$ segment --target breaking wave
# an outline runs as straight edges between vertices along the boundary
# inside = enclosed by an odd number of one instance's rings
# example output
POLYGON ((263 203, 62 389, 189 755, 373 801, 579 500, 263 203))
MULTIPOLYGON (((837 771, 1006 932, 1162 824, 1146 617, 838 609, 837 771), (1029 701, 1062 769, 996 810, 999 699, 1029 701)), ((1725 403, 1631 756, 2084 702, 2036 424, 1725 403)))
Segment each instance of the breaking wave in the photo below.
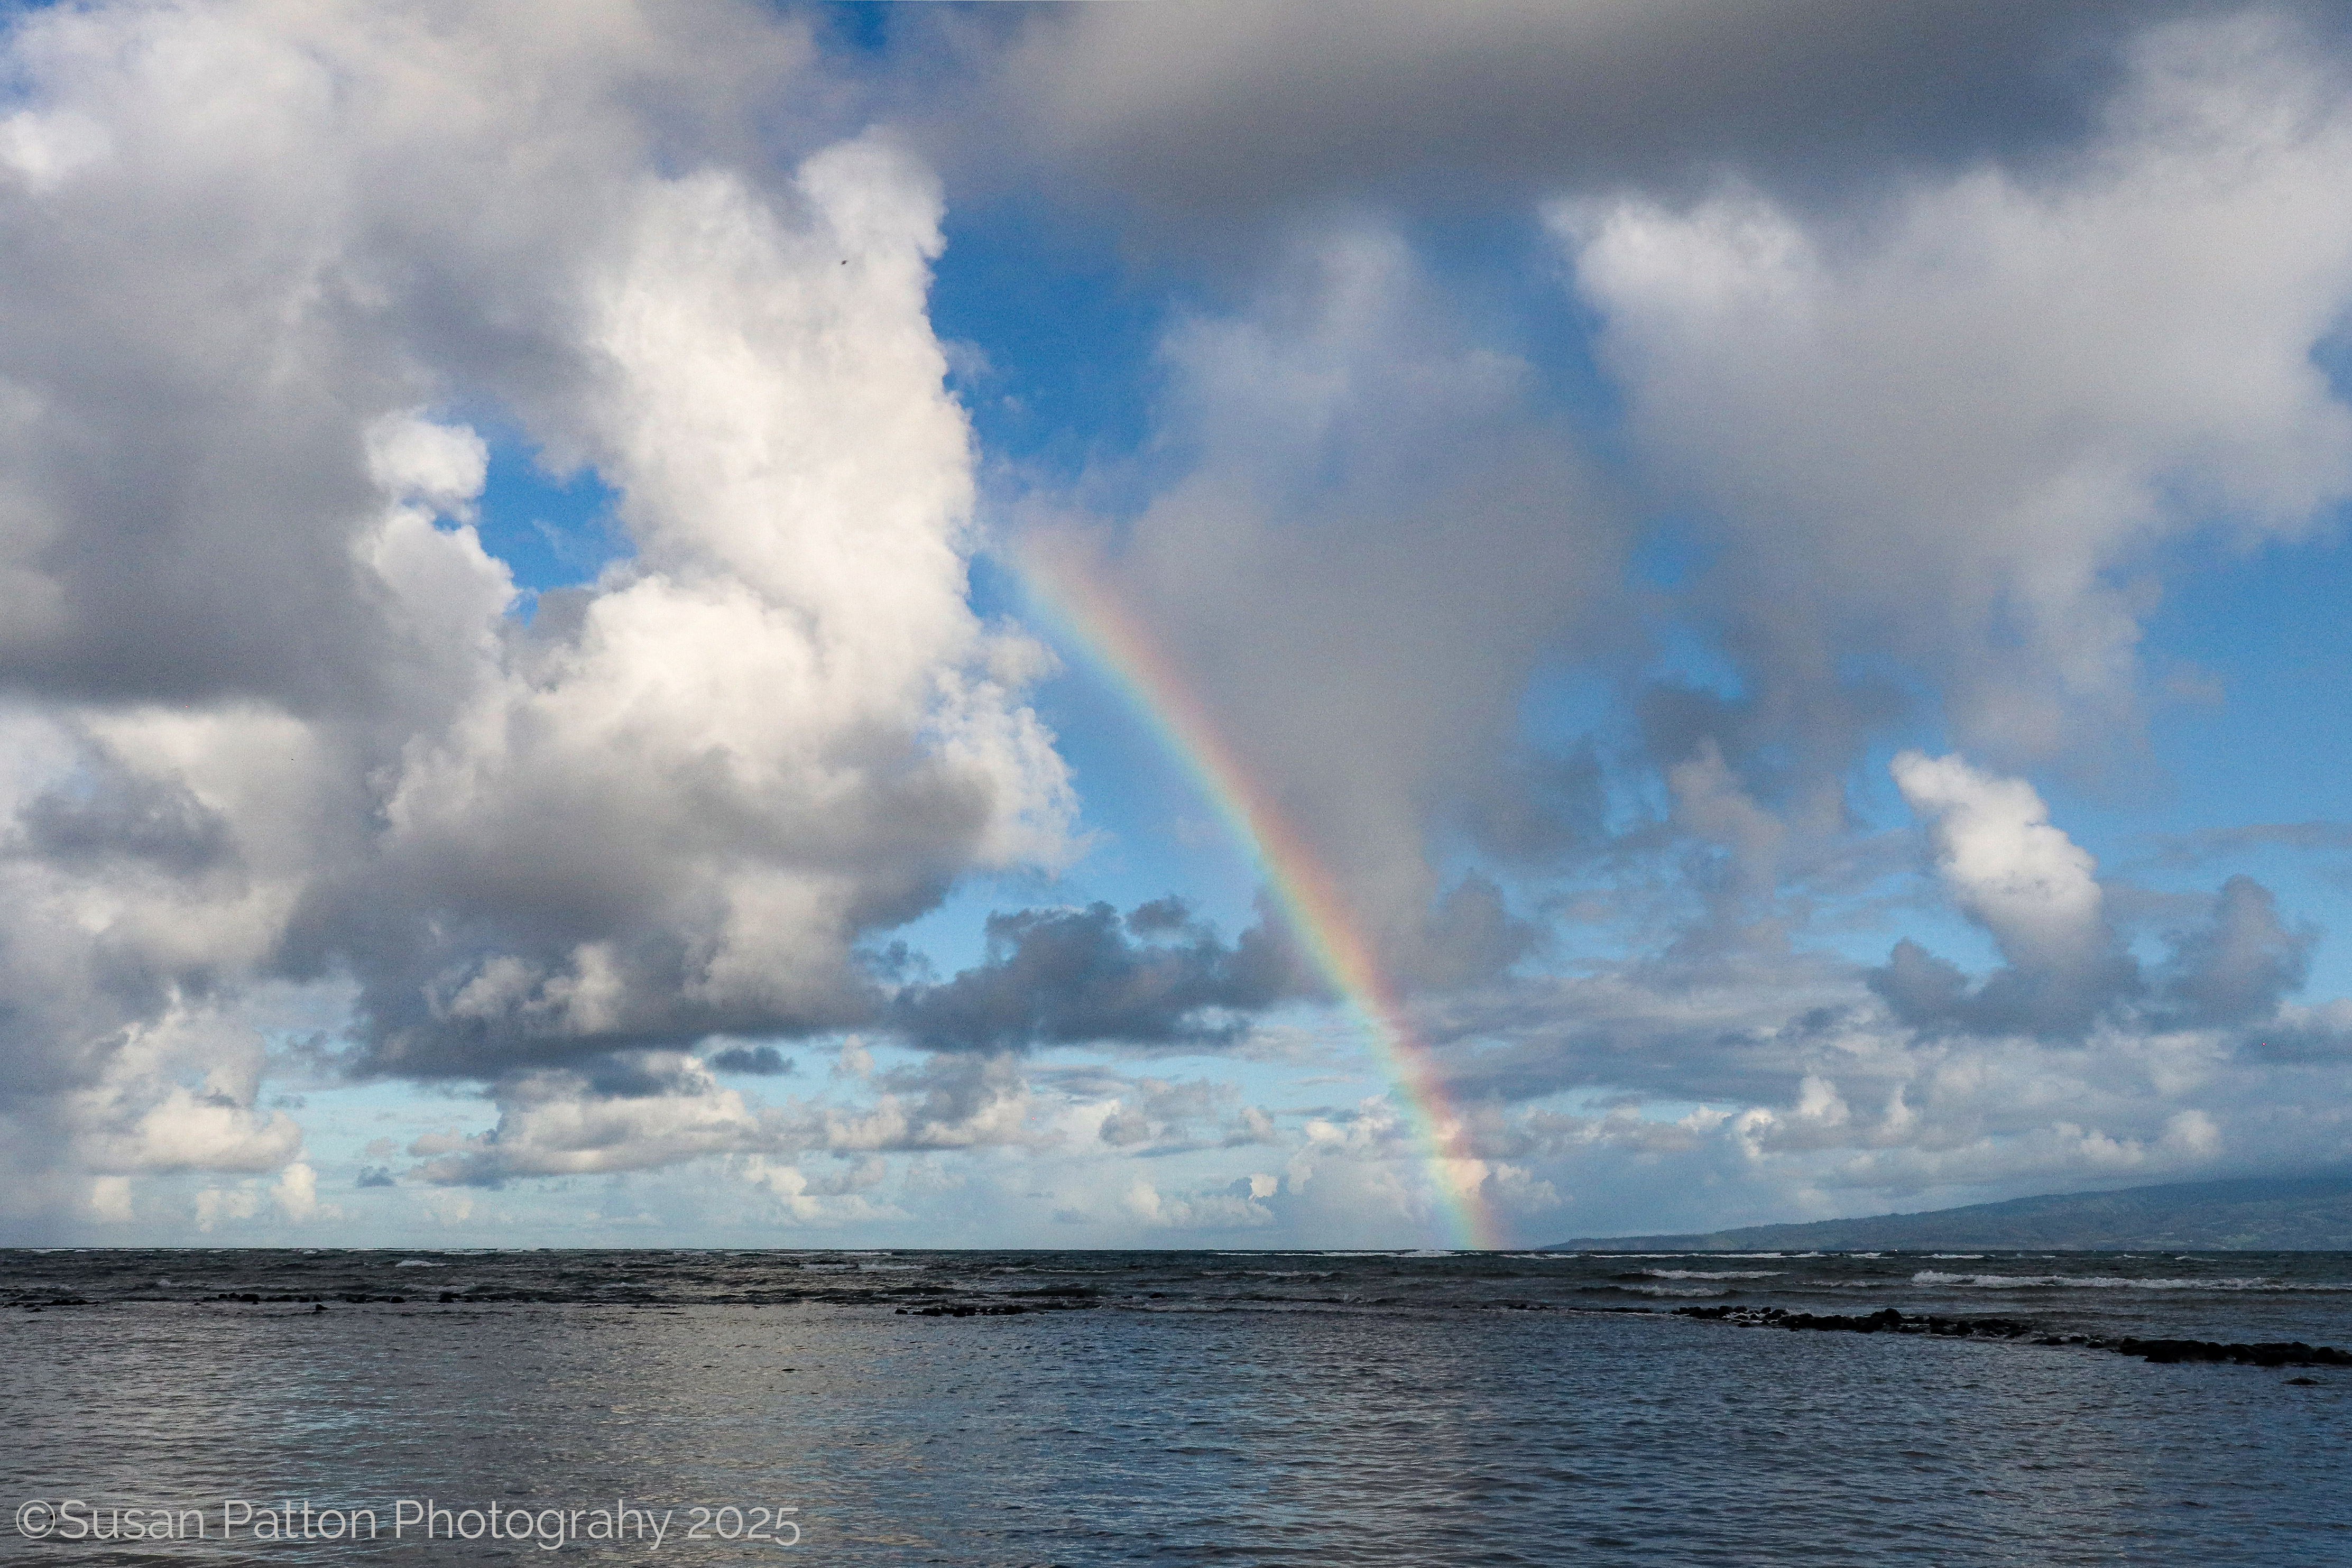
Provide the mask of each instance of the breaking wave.
POLYGON ((2291 1282, 2264 1278, 2224 1277, 2200 1279, 2180 1278, 2133 1278, 2112 1276, 1959 1274, 1923 1269, 1911 1276, 1913 1284, 1952 1288, 1991 1289, 2098 1289, 2165 1291, 2352 1291, 2352 1282, 2291 1282))

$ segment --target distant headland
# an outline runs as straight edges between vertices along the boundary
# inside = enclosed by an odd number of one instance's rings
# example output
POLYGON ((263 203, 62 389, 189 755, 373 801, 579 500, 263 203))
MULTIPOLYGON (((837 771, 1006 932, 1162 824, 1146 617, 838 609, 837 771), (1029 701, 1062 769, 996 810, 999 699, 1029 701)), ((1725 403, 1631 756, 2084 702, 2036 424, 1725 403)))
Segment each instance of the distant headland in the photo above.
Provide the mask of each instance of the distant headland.
POLYGON ((1584 1237, 1551 1244, 1543 1250, 1602 1251, 1840 1251, 1957 1248, 2083 1250, 2200 1250, 2352 1251, 2352 1174, 2148 1185, 2115 1191, 2042 1195, 1935 1211, 1803 1223, 1755 1226, 1709 1233, 1584 1237))

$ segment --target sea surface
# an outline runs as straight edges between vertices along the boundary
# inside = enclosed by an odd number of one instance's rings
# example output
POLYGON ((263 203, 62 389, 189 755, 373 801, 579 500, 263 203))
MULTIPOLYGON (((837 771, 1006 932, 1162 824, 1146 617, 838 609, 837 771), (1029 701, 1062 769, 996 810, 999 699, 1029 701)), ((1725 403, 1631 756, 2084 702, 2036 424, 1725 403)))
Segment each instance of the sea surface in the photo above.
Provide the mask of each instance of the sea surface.
POLYGON ((2056 1334, 2352 1345, 2352 1256, 2334 1254, 1657 1254, 88 1250, 0 1253, 0 1559, 58 1563, 608 1562, 885 1564, 2187 1564, 2352 1563, 2352 1368, 2158 1363, 2077 1345, 1750 1328, 1675 1314, 1694 1304, 2029 1318, 2056 1334))

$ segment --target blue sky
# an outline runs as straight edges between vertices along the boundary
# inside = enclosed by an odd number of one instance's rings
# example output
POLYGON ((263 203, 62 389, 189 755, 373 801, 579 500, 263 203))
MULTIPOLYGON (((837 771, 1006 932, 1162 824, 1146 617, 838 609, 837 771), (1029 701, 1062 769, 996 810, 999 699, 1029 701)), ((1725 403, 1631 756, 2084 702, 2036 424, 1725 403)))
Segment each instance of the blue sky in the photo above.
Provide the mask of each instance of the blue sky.
POLYGON ((1467 1193, 1503 1242, 1906 1209, 2047 1191, 2336 1169, 2352 1154, 2352 816, 2346 804, 2352 424, 2342 337, 2352 294, 2352 47, 2324 7, 2223 5, 1607 6, 1366 5, 1340 51, 1318 7, 592 5, 562 29, 519 11, 436 32, 421 7, 321 5, 299 17, 219 0, 16 13, 0 219, 26 262, 0 289, 0 675, 10 691, 0 1041, 14 1240, 528 1245, 1413 1246, 1460 1240, 1447 1194, 1467 1193), (1018 563, 1037 549, 1079 563, 1297 836, 1444 1089, 1427 1135, 1267 876, 1112 664, 1040 605, 1018 563))

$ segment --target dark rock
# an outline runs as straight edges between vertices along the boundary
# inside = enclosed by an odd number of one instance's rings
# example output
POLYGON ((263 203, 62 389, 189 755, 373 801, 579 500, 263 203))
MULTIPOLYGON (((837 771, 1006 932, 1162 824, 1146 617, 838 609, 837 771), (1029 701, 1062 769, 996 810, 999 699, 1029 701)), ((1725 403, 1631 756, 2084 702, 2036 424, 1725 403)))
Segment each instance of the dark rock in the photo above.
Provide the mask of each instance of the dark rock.
POLYGON ((2295 1365, 2352 1365, 2352 1352, 2300 1342, 2229 1343, 2187 1340, 2104 1339, 2079 1334, 2050 1335, 2027 1321, 1992 1317, 1965 1318, 1922 1314, 1907 1315, 1891 1307, 1868 1315, 1811 1314, 1780 1309, 1723 1306, 1675 1308, 1676 1315, 1727 1322, 1744 1327, 1775 1327, 1786 1330, 1924 1334, 1940 1337, 2013 1340, 2029 1339, 2041 1345, 2073 1345, 2140 1357, 2152 1363, 2223 1363, 2271 1367, 2295 1365))

